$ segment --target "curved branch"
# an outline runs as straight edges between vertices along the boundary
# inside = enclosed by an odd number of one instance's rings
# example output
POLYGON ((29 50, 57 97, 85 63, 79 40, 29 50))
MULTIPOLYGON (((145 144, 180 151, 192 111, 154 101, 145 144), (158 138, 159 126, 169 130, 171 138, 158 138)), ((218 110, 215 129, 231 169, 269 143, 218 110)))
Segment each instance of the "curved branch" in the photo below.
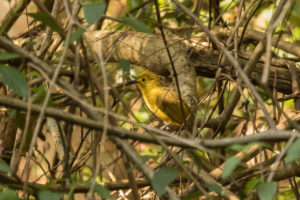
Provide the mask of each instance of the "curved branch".
MULTIPOLYGON (((156 35, 150 34, 133 32, 113 31, 97 31, 93 32, 88 32, 86 36, 92 48, 95 46, 92 41, 98 41, 104 53, 104 57, 110 61, 115 62, 120 59, 129 60, 132 64, 144 66, 152 71, 162 74, 169 64, 169 60, 165 52, 165 50, 162 39, 156 35), (119 43, 116 48, 116 43, 119 43)), ((168 40, 173 42, 169 44, 172 55, 177 63, 181 63, 180 66, 184 66, 186 57, 188 60, 188 65, 189 65, 195 68, 197 75, 212 78, 214 78, 218 65, 218 59, 220 52, 209 49, 209 47, 205 47, 202 49, 195 48, 183 43, 180 39, 173 37, 169 37, 168 40)), ((285 61, 277 60, 273 60, 271 64, 269 82, 269 87, 272 88, 276 85, 276 90, 285 94, 292 94, 291 77, 285 61), (276 79, 276 84, 273 83, 276 79)), ((255 69, 249 79, 257 86, 262 75, 263 63, 259 62, 255 65, 255 69)), ((236 78, 235 70, 232 69, 227 61, 223 67, 223 72, 236 78)), ((248 61, 248 56, 244 55, 240 55, 239 60, 240 65, 244 67, 248 61)), ((181 68, 178 74, 182 74, 187 77, 191 70, 190 71, 188 66, 181 68)), ((192 84, 192 82, 188 82, 188 86, 192 84)), ((300 70, 297 71, 300 77, 300 70)), ((185 87, 182 91, 186 91, 185 87)), ((187 94, 191 92, 190 91, 185 93, 187 94)), ((196 87, 194 83, 193 88, 196 87)))
MULTIPOLYGON (((175 146, 198 149, 204 150, 200 147, 213 148, 221 148, 235 144, 245 144, 253 142, 259 142, 268 141, 272 142, 287 141, 291 136, 296 135, 296 138, 300 138, 300 134, 289 131, 271 130, 257 134, 240 137, 236 137, 216 139, 194 139, 196 138, 189 139, 183 138, 175 135, 167 134, 163 134, 156 136, 161 140, 165 142, 166 144, 175 146)), ((45 115, 51 117, 88 128, 102 131, 104 126, 103 121, 100 120, 98 121, 81 117, 74 114, 68 113, 56 108, 51 108, 47 107, 45 111, 45 115)), ((145 135, 110 125, 108 125, 108 136, 115 136, 124 139, 130 139, 137 140, 143 142, 158 144, 158 142, 150 135, 145 135)), ((2 105, 23 110, 27 110, 27 102, 10 97, 0 95, 0 105, 2 105)), ((32 104, 31 108, 32 113, 39 113, 41 110, 41 106, 36 104, 32 104)), ((148 131, 152 131, 149 128, 148 131)))

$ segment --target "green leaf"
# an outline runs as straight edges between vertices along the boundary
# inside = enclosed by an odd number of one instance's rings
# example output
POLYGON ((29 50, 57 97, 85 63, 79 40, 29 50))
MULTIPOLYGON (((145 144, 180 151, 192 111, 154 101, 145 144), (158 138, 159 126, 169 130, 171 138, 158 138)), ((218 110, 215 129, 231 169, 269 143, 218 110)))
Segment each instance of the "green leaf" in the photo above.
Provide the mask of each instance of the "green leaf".
POLYGON ((129 0, 131 1, 127 2, 131 4, 130 7, 131 8, 137 7, 138 6, 143 3, 141 0, 129 0))
POLYGON ((12 173, 13 171, 8 164, 7 165, 4 161, 0 160, 0 171, 7 173, 12 173))
POLYGON ((38 13, 28 13, 27 15, 32 17, 36 20, 39 21, 45 25, 48 26, 61 35, 63 35, 63 29, 58 25, 53 17, 45 13, 41 12, 36 12, 38 13))
MULTIPOLYGON (((95 183, 94 190, 99 196, 104 199, 111 198, 110 191, 106 188, 103 186, 99 184, 95 183)), ((91 186, 91 182, 90 181, 86 181, 85 184, 88 188, 89 187, 91 186)))
POLYGON ((99 184, 95 184, 94 191, 103 199, 111 198, 110 191, 106 188, 103 186, 99 184))
POLYGON ((261 142, 254 142, 246 145, 240 144, 234 144, 228 147, 230 149, 237 151, 242 151, 250 149, 252 146, 257 145, 261 146, 262 147, 270 147, 266 144, 261 142))
POLYGON ((246 149, 246 145, 242 144, 234 144, 232 145, 231 145, 227 148, 229 149, 237 151, 242 151, 246 149))
POLYGON ((18 200, 20 199, 15 191, 11 190, 12 189, 8 189, 4 191, 0 191, 0 200, 18 200))
POLYGON ((198 154, 201 154, 199 152, 201 151, 194 151, 196 154, 193 153, 192 154, 194 163, 195 163, 198 169, 198 173, 201 169, 202 168, 203 168, 201 161, 201 156, 198 154), (197 156, 196 153, 197 154, 199 155, 197 156))
POLYGON ((184 199, 182 200, 195 200, 199 199, 199 197, 203 194, 199 191, 192 191, 190 192, 182 198, 184 199))
POLYGON ((71 33, 69 41, 70 45, 72 43, 82 36, 82 35, 86 30, 83 28, 78 28, 75 32, 71 33))
POLYGON ((129 17, 122 17, 121 19, 123 22, 124 23, 131 27, 140 32, 149 33, 151 33, 150 29, 141 21, 137 19, 133 19, 129 17))
POLYGON ((261 179, 258 177, 254 177, 256 178, 253 178, 247 182, 246 186, 245 187, 245 193, 246 195, 259 183, 261 179))
POLYGON ((215 192, 220 195, 222 191, 222 188, 217 184, 207 184, 205 185, 209 192, 215 192))
POLYGON ((126 60, 121 60, 123 59, 119 60, 119 66, 125 74, 130 75, 130 62, 126 60))
MULTIPOLYGON (((45 87, 45 85, 43 85, 36 87, 32 87, 33 94, 32 97, 32 102, 35 103, 43 103, 44 100, 47 93, 45 87)), ((51 97, 52 100, 52 96, 54 96, 53 94, 51 97)))
POLYGON ((240 158, 234 157, 232 157, 227 160, 226 161, 224 167, 223 174, 222 172, 221 178, 225 179, 226 178, 230 176, 234 170, 236 166, 240 161, 240 158))
POLYGON ((293 142, 289 148, 288 147, 287 154, 285 160, 286 164, 288 164, 300 158, 300 139, 297 139, 297 140, 293 142))
POLYGON ((20 57, 20 55, 19 54, 7 53, 3 53, 5 54, 0 54, 0 60, 10 60, 15 59, 20 57))
POLYGON ((63 194, 61 193, 55 193, 51 191, 47 190, 43 190, 39 192, 38 195, 38 196, 40 200, 60 200, 63 196, 63 194))
POLYGON ((11 88, 14 93, 22 97, 27 99, 28 95, 28 88, 27 84, 26 79, 19 71, 12 67, 8 66, 0 65, 0 80, 10 88, 11 88))
POLYGON ((263 182, 257 185, 257 192, 260 200, 273 200, 274 197, 276 193, 277 189, 276 183, 275 182, 271 182, 265 183, 263 182))
POLYGON ((154 190, 159 197, 161 197, 164 193, 166 188, 176 177, 178 173, 178 172, 176 169, 172 168, 162 168, 155 172, 155 173, 152 179, 152 185, 154 190))
POLYGON ((102 2, 100 3, 87 4, 83 5, 83 7, 84 17, 88 23, 89 26, 95 23, 95 22, 99 20, 105 11, 106 7, 106 3, 102 2))

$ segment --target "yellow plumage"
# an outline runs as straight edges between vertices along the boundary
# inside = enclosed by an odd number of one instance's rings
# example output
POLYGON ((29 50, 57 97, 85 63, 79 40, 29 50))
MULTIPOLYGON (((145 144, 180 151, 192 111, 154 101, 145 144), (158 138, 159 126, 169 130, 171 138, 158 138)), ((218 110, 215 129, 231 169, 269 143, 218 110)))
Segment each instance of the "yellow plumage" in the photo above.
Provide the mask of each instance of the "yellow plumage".
POLYGON ((143 96, 144 101, 152 113, 159 118, 165 122, 169 123, 174 126, 179 127, 185 122, 184 117, 189 119, 186 121, 188 125, 188 130, 192 131, 193 118, 192 115, 190 117, 190 109, 184 101, 182 101, 183 108, 184 112, 184 116, 183 115, 179 100, 178 93, 172 88, 165 86, 159 76, 149 71, 145 71, 140 74, 135 82, 136 82, 143 96))

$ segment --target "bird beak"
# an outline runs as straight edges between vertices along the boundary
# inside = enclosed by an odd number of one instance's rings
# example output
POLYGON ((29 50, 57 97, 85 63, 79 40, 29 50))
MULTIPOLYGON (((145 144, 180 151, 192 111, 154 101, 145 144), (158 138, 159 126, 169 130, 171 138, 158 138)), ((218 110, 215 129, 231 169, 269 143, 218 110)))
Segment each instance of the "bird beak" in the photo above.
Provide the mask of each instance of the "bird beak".
POLYGON ((126 86, 133 85, 131 84, 136 84, 137 82, 137 80, 130 80, 132 81, 128 81, 126 84, 126 86))

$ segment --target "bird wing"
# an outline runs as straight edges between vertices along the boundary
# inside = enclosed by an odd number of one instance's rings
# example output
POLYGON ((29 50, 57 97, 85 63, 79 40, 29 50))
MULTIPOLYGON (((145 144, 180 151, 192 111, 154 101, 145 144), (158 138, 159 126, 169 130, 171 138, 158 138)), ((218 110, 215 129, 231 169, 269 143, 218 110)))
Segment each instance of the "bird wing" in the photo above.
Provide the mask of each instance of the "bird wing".
MULTIPOLYGON (((157 100, 157 105, 159 105, 159 110, 169 117, 171 120, 176 122, 178 124, 172 123, 171 124, 178 126, 179 126, 184 122, 181 108, 178 96, 178 94, 172 90, 163 90, 166 91, 165 94, 158 95, 157 100)), ((187 105, 183 102, 183 107, 185 114, 185 116, 186 118, 189 113, 189 109, 187 105)))

